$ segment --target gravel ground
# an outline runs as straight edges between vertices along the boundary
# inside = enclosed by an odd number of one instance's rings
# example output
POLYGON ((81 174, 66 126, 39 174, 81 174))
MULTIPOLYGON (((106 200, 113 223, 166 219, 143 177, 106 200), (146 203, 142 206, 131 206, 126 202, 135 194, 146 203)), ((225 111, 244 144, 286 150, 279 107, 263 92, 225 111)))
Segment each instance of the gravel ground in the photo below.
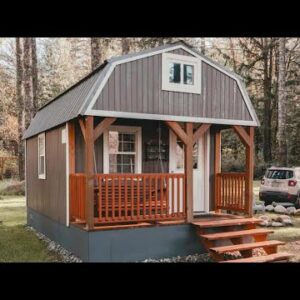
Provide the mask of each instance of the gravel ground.
POLYGON ((156 259, 147 259, 142 262, 149 263, 161 263, 159 262, 168 263, 188 263, 207 262, 212 262, 212 261, 208 254, 196 254, 192 255, 184 256, 179 256, 170 258, 156 259))
MULTIPOLYGON (((166 263, 191 263, 208 262, 212 262, 214 261, 210 258, 209 254, 205 253, 207 254, 197 254, 185 256, 179 256, 170 258, 156 259, 147 259, 142 262, 149 263, 161 263, 159 262, 166 263)), ((239 252, 234 252, 226 254, 225 255, 225 260, 232 259, 242 258, 239 252)), ((259 256, 266 255, 266 254, 262 248, 257 248, 259 249, 254 249, 253 254, 253 256, 259 256)))
POLYGON ((55 242, 49 239, 49 238, 42 234, 36 231, 34 228, 27 226, 26 229, 33 232, 39 239, 43 241, 47 244, 47 248, 49 251, 53 251, 57 253, 61 256, 62 260, 62 262, 77 263, 83 262, 79 258, 75 256, 70 252, 63 248, 62 246, 55 242))

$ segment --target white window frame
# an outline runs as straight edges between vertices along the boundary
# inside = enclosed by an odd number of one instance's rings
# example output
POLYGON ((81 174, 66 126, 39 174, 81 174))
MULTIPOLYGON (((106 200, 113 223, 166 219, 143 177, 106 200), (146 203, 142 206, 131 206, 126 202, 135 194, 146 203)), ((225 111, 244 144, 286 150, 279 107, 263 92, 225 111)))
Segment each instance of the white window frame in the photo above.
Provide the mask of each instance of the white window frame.
POLYGON ((45 133, 42 133, 38 135, 38 178, 41 179, 46 179, 46 138, 45 133), (40 148, 40 139, 44 140, 43 141, 44 147, 43 146, 44 150, 43 156, 44 158, 44 173, 41 173, 40 170, 41 167, 40 162, 40 158, 42 155, 42 153, 40 153, 41 149, 40 148))
POLYGON ((201 61, 199 58, 190 56, 179 55, 171 53, 162 53, 162 90, 190 93, 201 94, 201 61), (169 82, 169 63, 176 63, 180 64, 181 72, 181 83, 173 83, 169 82), (193 76, 193 84, 184 84, 184 77, 183 79, 184 73, 183 65, 192 65, 194 73, 193 76))
POLYGON ((135 134, 135 144, 136 148, 135 155, 135 172, 133 173, 141 173, 142 171, 142 132, 141 127, 129 126, 111 126, 104 132, 103 137, 103 173, 108 174, 109 174, 109 131, 113 131, 111 130, 117 131, 121 133, 135 134))

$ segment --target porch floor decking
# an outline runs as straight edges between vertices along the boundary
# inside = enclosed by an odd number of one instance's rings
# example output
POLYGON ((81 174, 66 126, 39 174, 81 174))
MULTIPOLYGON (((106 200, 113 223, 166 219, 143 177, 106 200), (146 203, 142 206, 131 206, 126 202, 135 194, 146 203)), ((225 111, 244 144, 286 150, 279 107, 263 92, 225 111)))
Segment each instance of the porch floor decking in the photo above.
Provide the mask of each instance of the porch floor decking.
MULTIPOLYGON (((99 224, 95 219, 95 225, 92 231, 103 230, 112 230, 121 229, 136 228, 162 226, 176 225, 187 224, 186 220, 172 220, 142 221, 138 222, 134 221, 130 223, 126 222, 126 223, 121 221, 118 223, 111 223, 99 224)), ((211 212, 195 216, 191 223, 196 223, 201 224, 201 222, 205 223, 211 221, 231 220, 236 219, 244 218, 243 216, 220 213, 211 212)), ((82 221, 76 221, 71 223, 85 231, 85 223, 82 221)))

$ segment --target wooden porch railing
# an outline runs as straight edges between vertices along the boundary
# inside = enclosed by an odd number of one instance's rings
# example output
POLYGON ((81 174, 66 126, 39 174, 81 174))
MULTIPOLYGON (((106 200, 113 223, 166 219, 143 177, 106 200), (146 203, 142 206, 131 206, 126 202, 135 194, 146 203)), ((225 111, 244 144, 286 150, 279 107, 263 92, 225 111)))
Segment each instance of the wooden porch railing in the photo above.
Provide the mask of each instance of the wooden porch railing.
MULTIPOLYGON (((95 223, 115 223, 158 220, 170 220, 183 219, 186 215, 186 204, 184 187, 185 185, 184 174, 164 174, 159 173, 155 174, 95 174, 95 223)), ((71 219, 84 220, 85 186, 85 174, 70 174, 70 183, 71 219)))
POLYGON ((248 212, 249 202, 246 196, 246 173, 216 173, 215 190, 215 203, 216 209, 233 210, 233 211, 248 212))

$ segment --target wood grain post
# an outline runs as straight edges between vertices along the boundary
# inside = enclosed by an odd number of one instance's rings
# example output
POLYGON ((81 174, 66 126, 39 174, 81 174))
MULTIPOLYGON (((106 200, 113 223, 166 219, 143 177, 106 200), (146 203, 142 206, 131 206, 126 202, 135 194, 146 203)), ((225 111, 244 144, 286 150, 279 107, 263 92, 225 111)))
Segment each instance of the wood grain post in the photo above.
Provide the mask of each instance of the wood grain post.
POLYGON ((253 215, 253 188, 254 158, 254 127, 250 127, 246 130, 248 131, 249 139, 249 145, 246 146, 246 187, 245 185, 246 191, 246 197, 247 209, 248 215, 252 217, 253 215))
POLYGON ((185 186, 186 184, 186 189, 187 215, 187 222, 192 222, 193 220, 193 123, 186 123, 185 125, 185 129, 187 137, 187 143, 185 146, 185 152, 184 150, 185 158, 185 169, 186 181, 185 186))
MULTIPOLYGON (((69 151, 69 175, 68 173, 69 178, 68 179, 70 183, 70 174, 75 174, 75 127, 73 122, 68 122, 68 131, 69 151)), ((71 213, 72 205, 72 201, 74 201, 74 199, 72 199, 73 192, 72 190, 74 187, 69 184, 69 213, 70 219, 72 222, 71 217, 72 217, 71 213)))
POLYGON ((217 130, 215 134, 215 151, 214 170, 214 190, 215 206, 215 210, 218 214, 222 210, 218 209, 217 208, 217 203, 221 202, 220 201, 219 197, 221 196, 220 193, 220 187, 218 183, 217 176, 218 173, 221 173, 221 130, 217 130))
POLYGON ((86 224, 87 230, 93 229, 94 225, 94 127, 93 122, 94 116, 87 116, 85 124, 85 141, 86 139, 85 148, 85 163, 86 185, 86 200, 85 198, 86 224))

